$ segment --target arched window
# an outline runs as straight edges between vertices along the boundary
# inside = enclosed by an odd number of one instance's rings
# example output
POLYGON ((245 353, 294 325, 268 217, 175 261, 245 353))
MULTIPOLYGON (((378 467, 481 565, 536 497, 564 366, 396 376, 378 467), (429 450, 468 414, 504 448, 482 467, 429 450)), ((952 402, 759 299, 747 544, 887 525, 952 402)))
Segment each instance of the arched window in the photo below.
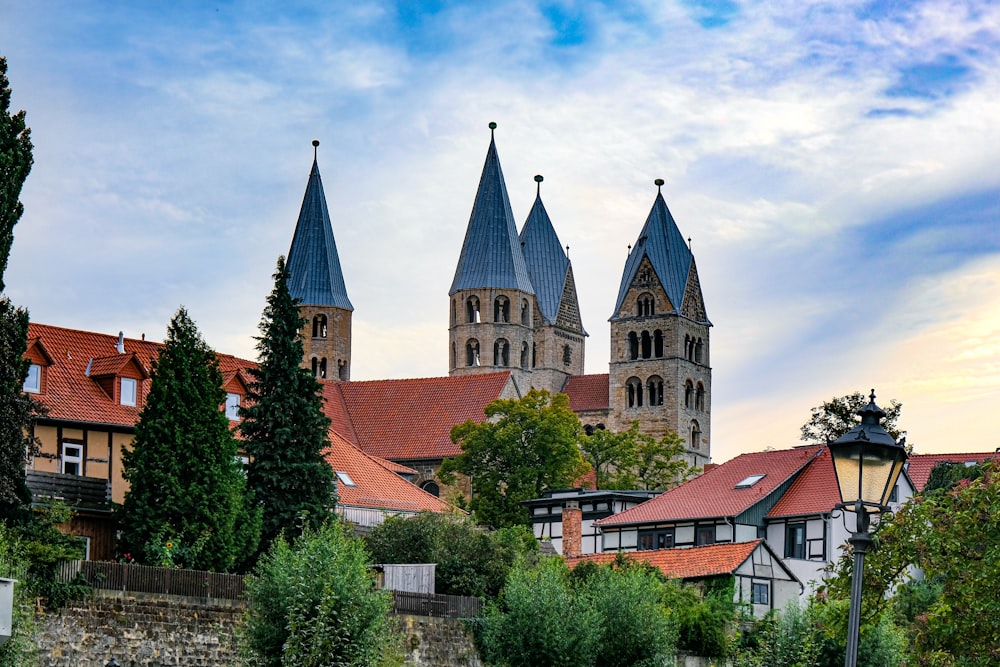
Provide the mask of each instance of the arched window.
POLYGON ((319 363, 319 373, 317 377, 321 379, 327 379, 327 358, 322 358, 319 363))
POLYGON ((457 364, 457 355, 455 343, 453 342, 451 346, 451 351, 450 368, 456 368, 457 364))
POLYGON ((694 387, 692 382, 690 379, 685 382, 685 389, 684 402, 685 408, 692 408, 694 403, 694 387))
POLYGON ((496 297, 494 304, 494 321, 500 323, 506 323, 510 321, 510 303, 508 298, 502 295, 496 297))
POLYGON ((346 360, 338 360, 338 376, 339 380, 344 381, 348 380, 349 367, 346 360))
POLYGON ((698 363, 702 363, 703 357, 703 343, 701 338, 698 338, 696 343, 694 347, 694 360, 698 363))
POLYGON ((651 356, 652 350, 652 344, 650 335, 648 331, 643 331, 641 335, 641 357, 648 360, 651 356))
POLYGON ((658 329, 653 332, 653 356, 657 358, 663 358, 663 335, 661 330, 658 329))
POLYGON ((531 360, 531 367, 535 368, 537 364, 538 350, 538 344, 534 342, 532 343, 531 360))
POLYGON ((440 494, 440 487, 434 480, 430 480, 423 483, 421 487, 424 491, 438 498, 440 494))
POLYGON ((643 385, 642 381, 635 377, 633 377, 628 379, 626 384, 627 388, 627 404, 629 408, 643 407, 643 385))
POLYGON ((494 365, 505 367, 509 365, 509 342, 505 339, 501 338, 496 340, 494 347, 494 365))
POLYGON ((647 316, 652 316, 654 313, 654 300, 651 294, 647 293, 642 293, 637 300, 637 313, 640 317, 647 316))
POLYGON ((474 296, 470 296, 466 301, 467 319, 467 323, 478 323, 481 321, 480 316, 480 305, 478 297, 474 296))
POLYGON ((527 370, 529 362, 529 348, 527 342, 522 342, 522 345, 520 357, 520 367, 527 370))
POLYGON ((457 303, 454 298, 451 303, 451 322, 452 326, 457 325, 457 303))
POLYGON ((697 410, 704 411, 705 409, 705 389, 702 383, 700 381, 697 385, 696 391, 695 406, 697 410))
POLYGON ((323 314, 318 314, 313 318, 312 327, 312 338, 326 338, 327 336, 328 323, 327 316, 323 314))
POLYGON ((634 332, 629 332, 628 336, 629 348, 629 359, 634 360, 638 359, 639 353, 639 344, 637 334, 634 332))
POLYGON ((480 366, 480 349, 478 340, 474 339, 469 339, 466 344, 466 365, 470 367, 476 366, 480 366))
POLYGON ((530 305, 527 299, 522 300, 521 315, 521 324, 527 326, 531 326, 531 310, 530 305))
POLYGON ((314 377, 319 377, 318 373, 319 371, 319 362, 318 358, 314 357, 311 360, 311 367, 312 373, 314 377))
POLYGON ((690 430, 689 448, 694 449, 700 449, 701 439, 702 433, 699 425, 696 420, 692 420, 690 430))
POLYGON ((588 425, 584 425, 584 431, 587 436, 589 436, 593 435, 595 429, 593 425, 587 424, 588 425))
POLYGON ((647 381, 647 388, 648 404, 651 406, 659 406, 663 405, 663 380, 658 376, 651 376, 647 381))
POLYGON ((563 347, 562 354, 563 362, 564 366, 569 366, 572 362, 572 352, 571 348, 567 343, 563 347))

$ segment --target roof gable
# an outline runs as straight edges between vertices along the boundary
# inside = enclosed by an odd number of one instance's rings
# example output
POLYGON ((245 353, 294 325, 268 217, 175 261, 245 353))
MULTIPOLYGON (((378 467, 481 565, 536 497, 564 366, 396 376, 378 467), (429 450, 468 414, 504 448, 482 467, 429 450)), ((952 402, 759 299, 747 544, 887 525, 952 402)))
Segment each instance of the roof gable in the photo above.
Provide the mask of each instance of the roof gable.
POLYGON ((598 522, 601 527, 736 516, 768 498, 770 494, 798 474, 822 450, 823 446, 809 446, 792 449, 767 451, 743 454, 718 466, 646 503, 598 522), (736 488, 741 481, 759 474, 765 474, 758 482, 744 488, 736 488))
POLYGON ((47 366, 54 363, 53 358, 39 337, 35 337, 28 340, 24 357, 40 365, 47 366))
POLYGON ((829 513, 842 501, 831 457, 828 448, 824 446, 818 456, 811 460, 806 467, 798 476, 788 490, 767 514, 768 518, 829 513))
POLYGON ((495 288, 515 289, 530 294, 534 292, 518 236, 493 136, 491 131, 491 140, 459 259, 449 295, 464 289, 495 288))
POLYGON ((135 353, 119 354, 110 356, 92 359, 88 364, 85 374, 92 378, 101 378, 111 376, 124 376, 131 377, 135 375, 142 379, 148 379, 150 375, 148 370, 138 359, 135 353))

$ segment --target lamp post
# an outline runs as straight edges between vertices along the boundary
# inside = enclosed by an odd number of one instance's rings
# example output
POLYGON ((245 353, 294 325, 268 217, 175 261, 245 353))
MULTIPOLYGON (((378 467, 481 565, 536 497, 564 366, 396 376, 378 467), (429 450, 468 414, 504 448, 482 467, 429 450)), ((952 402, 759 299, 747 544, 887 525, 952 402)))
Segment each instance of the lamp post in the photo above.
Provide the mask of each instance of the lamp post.
POLYGON ((853 548, 854 557, 845 663, 845 667, 856 667, 860 623, 861 601, 864 557, 872 542, 869 532, 870 514, 883 512, 888 509, 889 498, 901 472, 907 456, 904 445, 897 442, 880 424, 886 413, 875 404, 875 393, 873 388, 868 404, 859 411, 862 422, 828 445, 833 462, 842 501, 837 508, 856 513, 856 528, 849 541, 853 548))

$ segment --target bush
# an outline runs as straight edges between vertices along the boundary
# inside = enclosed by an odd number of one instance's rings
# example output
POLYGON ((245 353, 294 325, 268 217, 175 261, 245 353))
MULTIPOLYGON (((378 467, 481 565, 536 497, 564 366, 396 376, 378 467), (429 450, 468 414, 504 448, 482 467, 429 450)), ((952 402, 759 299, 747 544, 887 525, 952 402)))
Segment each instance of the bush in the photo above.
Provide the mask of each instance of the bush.
POLYGON ((34 621, 32 598, 28 585, 27 549, 24 542, 8 527, 0 522, 0 577, 16 579, 14 591, 13 623, 12 636, 0 649, 0 667, 25 667, 37 665, 36 647, 33 641, 34 621))

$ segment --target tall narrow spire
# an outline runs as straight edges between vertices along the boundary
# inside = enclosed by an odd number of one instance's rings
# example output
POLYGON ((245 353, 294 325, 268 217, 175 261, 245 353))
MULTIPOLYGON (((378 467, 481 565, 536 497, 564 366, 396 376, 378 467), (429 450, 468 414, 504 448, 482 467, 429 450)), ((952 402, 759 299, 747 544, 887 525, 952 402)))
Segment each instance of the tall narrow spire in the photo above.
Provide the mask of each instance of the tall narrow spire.
POLYGON ((320 141, 313 140, 314 159, 288 256, 287 264, 290 275, 289 288, 291 295, 305 304, 331 306, 353 311, 353 307, 348 297, 317 161, 317 149, 320 141))
POLYGON ((496 124, 490 123, 491 139, 480 182, 454 278, 449 293, 451 295, 462 289, 499 288, 517 289, 528 294, 534 293, 521 249, 493 135, 496 124))
POLYGON ((521 245, 531 282, 535 290, 537 304, 543 320, 547 324, 556 323, 567 280, 572 280, 570 260, 565 252, 540 197, 540 185, 544 178, 539 175, 534 177, 538 187, 534 203, 520 234, 521 245))

